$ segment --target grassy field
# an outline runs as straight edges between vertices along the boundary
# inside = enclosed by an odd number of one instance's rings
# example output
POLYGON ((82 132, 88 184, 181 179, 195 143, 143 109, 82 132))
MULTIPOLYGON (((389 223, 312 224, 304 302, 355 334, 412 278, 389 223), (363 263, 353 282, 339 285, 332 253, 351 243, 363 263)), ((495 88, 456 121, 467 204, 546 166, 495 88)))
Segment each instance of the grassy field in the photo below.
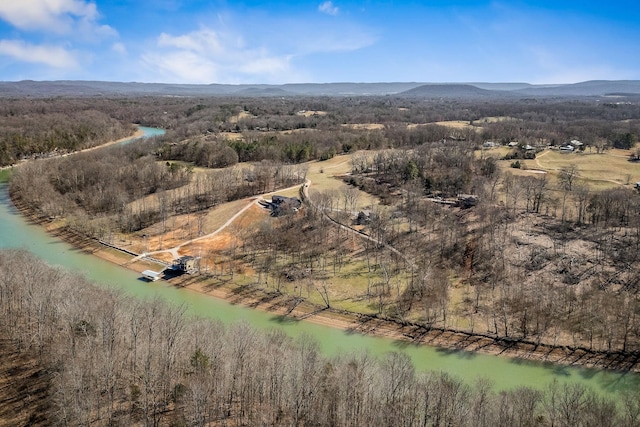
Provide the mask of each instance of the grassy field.
POLYGON ((512 151, 512 147, 502 146, 498 146, 491 148, 476 150, 476 158, 487 157, 493 157, 497 159, 501 159, 512 151))
POLYGON ((459 129, 477 129, 477 127, 470 124, 469 121, 441 121, 433 123, 435 124, 452 128, 459 129))
POLYGON ((220 134, 224 139, 234 141, 243 139, 243 134, 238 132, 221 132, 220 134))
POLYGON ((384 125, 383 124, 375 123, 357 123, 353 124, 342 124, 342 126, 348 128, 358 130, 377 130, 384 129, 384 125))
POLYGON ((247 118, 253 118, 257 117, 245 111, 242 111, 236 115, 229 118, 228 121, 231 123, 237 123, 239 120, 247 118))
MULTIPOLYGON (((325 161, 313 161, 308 163, 309 167, 307 177, 312 181, 311 192, 324 192, 331 191, 340 192, 350 188, 355 188, 348 185, 341 180, 336 178, 336 176, 344 175, 350 173, 352 168, 351 159, 351 155, 341 155, 325 161)), ((365 192, 359 191, 359 196, 357 205, 357 209, 361 209, 370 208, 379 203, 377 198, 365 192)))
POLYGON ((564 167, 575 165, 579 171, 579 181, 587 186, 592 190, 598 190, 617 187, 623 185, 631 185, 640 180, 640 163, 629 162, 629 150, 611 150, 601 154, 589 153, 564 153, 554 150, 546 150, 538 154, 537 159, 524 161, 525 166, 530 169, 538 169, 543 170, 554 176, 564 167))
POLYGON ((307 117, 314 116, 323 116, 327 114, 327 113, 328 112, 324 111, 305 110, 296 112, 296 115, 301 116, 307 117))
MULTIPOLYGON (((524 168, 518 169, 510 167, 515 160, 498 160, 498 165, 502 172, 508 172, 518 176, 535 176, 541 173, 547 173, 551 183, 556 184, 559 171, 563 168, 575 165, 580 173, 577 182, 587 186, 590 190, 595 191, 613 188, 621 186, 632 186, 640 180, 640 162, 629 162, 630 151, 614 149, 600 154, 585 152, 564 153, 557 150, 547 149, 537 153, 536 159, 520 160, 524 168)), ((501 159, 512 150, 508 147, 501 146, 492 149, 476 151, 476 156, 491 156, 501 159)))

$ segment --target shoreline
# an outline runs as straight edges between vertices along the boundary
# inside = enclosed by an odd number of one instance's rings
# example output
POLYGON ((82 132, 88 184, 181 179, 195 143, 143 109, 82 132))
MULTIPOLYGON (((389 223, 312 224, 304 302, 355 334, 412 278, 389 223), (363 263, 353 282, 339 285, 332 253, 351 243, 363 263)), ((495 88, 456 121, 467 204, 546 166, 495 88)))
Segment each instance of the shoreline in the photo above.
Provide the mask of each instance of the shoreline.
MULTIPOLYGON (((250 285, 218 284, 201 274, 179 276, 165 281, 175 287, 210 296, 231 303, 281 316, 293 321, 306 321, 350 332, 396 340, 411 345, 427 345, 440 348, 447 351, 477 353, 541 363, 550 363, 566 366, 600 369, 621 372, 640 373, 640 353, 631 353, 596 351, 581 347, 552 345, 504 337, 497 337, 487 334, 450 329, 430 328, 407 322, 403 323, 374 315, 367 315, 314 305, 302 298, 273 292, 250 285)), ((93 239, 56 225, 50 219, 40 217, 28 207, 18 201, 11 194, 11 201, 19 212, 28 220, 76 248, 116 265, 139 273, 148 268, 143 261, 133 262, 127 257, 93 239)))

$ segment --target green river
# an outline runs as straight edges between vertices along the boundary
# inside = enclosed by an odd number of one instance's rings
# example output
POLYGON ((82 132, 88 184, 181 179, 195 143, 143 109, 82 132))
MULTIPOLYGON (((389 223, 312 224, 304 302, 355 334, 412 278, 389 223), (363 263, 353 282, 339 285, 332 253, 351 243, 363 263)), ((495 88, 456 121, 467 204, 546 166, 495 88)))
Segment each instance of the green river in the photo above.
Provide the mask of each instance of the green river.
MULTIPOLYGON (((374 354, 379 355, 391 351, 404 351, 410 356, 418 370, 441 370, 470 381, 480 377, 489 377, 498 389, 507 389, 519 386, 528 386, 542 388, 554 379, 585 384, 605 394, 636 390, 640 390, 640 375, 528 362, 495 356, 463 352, 454 352, 433 347, 408 345, 394 340, 348 333, 309 322, 284 321, 279 317, 263 312, 242 307, 185 289, 176 289, 163 282, 150 283, 140 280, 139 274, 92 256, 82 253, 66 243, 46 233, 41 227, 31 224, 16 211, 9 198, 6 182, 9 176, 9 170, 0 171, 0 248, 25 248, 51 264, 61 266, 81 273, 102 286, 121 289, 133 297, 140 298, 159 296, 170 302, 185 305, 191 314, 219 319, 225 323, 244 319, 257 328, 280 328, 293 336, 305 333, 316 337, 327 356, 342 351, 354 351, 365 349, 374 354)), ((147 136, 163 134, 162 129, 142 128, 147 136)))

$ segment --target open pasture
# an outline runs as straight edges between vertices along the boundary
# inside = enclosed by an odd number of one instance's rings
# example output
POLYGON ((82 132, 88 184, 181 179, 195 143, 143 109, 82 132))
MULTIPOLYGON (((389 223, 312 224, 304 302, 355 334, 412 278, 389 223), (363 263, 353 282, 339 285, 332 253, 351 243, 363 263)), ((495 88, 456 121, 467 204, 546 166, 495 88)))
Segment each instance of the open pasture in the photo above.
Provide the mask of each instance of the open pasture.
POLYGON ((537 159, 524 161, 525 168, 543 170, 556 177, 561 169, 575 165, 579 172, 579 180, 593 190, 599 190, 624 185, 631 185, 640 180, 640 163, 629 161, 629 150, 611 150, 602 154, 588 153, 564 153, 554 150, 547 150, 538 154, 537 159))

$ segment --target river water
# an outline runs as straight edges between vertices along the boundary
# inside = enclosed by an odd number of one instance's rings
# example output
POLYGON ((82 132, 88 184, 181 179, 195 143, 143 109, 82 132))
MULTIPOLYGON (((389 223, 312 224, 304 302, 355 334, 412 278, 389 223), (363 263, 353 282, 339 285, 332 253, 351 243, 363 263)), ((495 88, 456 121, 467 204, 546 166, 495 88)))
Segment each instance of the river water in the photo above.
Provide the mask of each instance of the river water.
MULTIPOLYGON (((176 289, 164 282, 147 282, 140 279, 139 274, 79 251, 59 239, 47 234, 41 227, 31 224, 15 209, 10 200, 6 182, 8 171, 1 171, 0 176, 0 248, 22 248, 30 251, 50 264, 60 266, 80 273, 102 286, 120 289, 134 297, 143 298, 158 296, 172 303, 184 304, 190 314, 218 319, 226 323, 244 319, 258 329, 280 328, 290 335, 309 334, 318 340, 325 354, 332 355, 342 351, 353 351, 366 350, 373 354, 380 355, 390 351, 403 351, 409 355, 417 369, 422 371, 433 370, 445 371, 471 382, 478 377, 489 377, 498 389, 508 389, 520 386, 542 388, 555 379, 585 384, 604 394, 640 390, 640 375, 528 362, 495 356, 473 353, 449 351, 428 346, 415 346, 388 339, 347 333, 336 329, 303 321, 299 322, 283 320, 278 316, 242 307, 185 289, 176 289)), ((146 136, 161 135, 164 130, 141 127, 146 136)))

